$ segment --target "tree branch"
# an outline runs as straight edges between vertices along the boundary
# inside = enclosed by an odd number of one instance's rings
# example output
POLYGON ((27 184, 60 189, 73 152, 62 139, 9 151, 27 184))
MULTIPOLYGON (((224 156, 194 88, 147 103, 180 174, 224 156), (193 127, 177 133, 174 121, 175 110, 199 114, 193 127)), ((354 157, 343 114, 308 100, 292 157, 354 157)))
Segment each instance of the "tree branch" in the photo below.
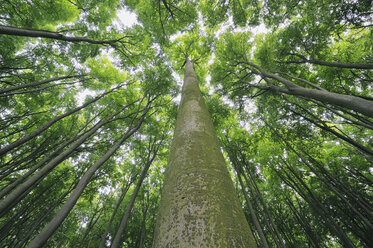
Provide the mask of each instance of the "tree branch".
POLYGON ((66 36, 58 32, 53 32, 45 30, 26 29, 17 27, 8 26, 0 25, 0 34, 29 37, 44 38, 45 38, 58 40, 70 42, 86 42, 92 44, 108 45, 112 45, 118 42, 121 42, 121 39, 107 40, 95 40, 84 37, 76 37, 66 36))
POLYGON ((373 69, 373 64, 350 63, 348 63, 330 62, 314 59, 308 59, 304 56, 299 54, 293 53, 289 53, 289 55, 297 56, 298 57, 302 59, 301 61, 288 61, 284 63, 308 63, 326 66, 333 67, 341 68, 356 69, 373 69))

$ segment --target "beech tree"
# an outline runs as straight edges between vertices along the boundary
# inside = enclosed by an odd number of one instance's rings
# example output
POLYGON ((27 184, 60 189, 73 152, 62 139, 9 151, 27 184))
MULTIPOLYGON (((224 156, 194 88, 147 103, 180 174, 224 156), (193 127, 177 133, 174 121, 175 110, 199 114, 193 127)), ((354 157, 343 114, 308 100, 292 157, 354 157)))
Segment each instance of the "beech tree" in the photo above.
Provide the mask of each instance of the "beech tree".
POLYGON ((182 98, 178 112, 173 142, 171 148, 160 205, 160 209, 155 230, 153 247, 170 247, 174 246, 189 247, 205 247, 211 245, 217 247, 256 247, 251 232, 242 212, 241 207, 235 195, 234 189, 217 142, 217 138, 211 121, 199 90, 197 77, 194 71, 192 61, 186 57, 182 98))
POLYGON ((146 1, 122 0, 81 0, 31 1, 7 0, 0 3, 0 247, 334 247, 373 247, 372 185, 373 141, 373 58, 372 1, 287 1, 205 0, 191 1, 169 0, 146 1))

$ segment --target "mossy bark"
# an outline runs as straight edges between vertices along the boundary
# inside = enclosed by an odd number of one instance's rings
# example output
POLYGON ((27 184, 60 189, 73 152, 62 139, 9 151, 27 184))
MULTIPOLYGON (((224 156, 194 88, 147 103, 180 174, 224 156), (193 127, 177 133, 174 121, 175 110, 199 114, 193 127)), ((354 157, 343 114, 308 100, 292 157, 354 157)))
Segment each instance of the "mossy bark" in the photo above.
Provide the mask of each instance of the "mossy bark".
POLYGON ((228 172, 213 125, 200 91, 192 62, 187 59, 185 70, 181 102, 178 113, 174 136, 167 168, 165 174, 165 179, 153 242, 153 248, 198 247, 242 247, 247 248, 256 247, 256 245, 238 199, 231 179, 228 172))

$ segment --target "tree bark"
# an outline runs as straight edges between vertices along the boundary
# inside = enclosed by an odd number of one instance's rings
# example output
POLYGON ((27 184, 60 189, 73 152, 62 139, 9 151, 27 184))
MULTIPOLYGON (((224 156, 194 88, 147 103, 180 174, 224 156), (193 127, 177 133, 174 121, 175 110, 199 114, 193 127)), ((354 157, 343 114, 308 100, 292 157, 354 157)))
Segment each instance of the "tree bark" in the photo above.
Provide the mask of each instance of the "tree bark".
POLYGON ((165 180, 158 214, 153 243, 153 248, 168 247, 178 247, 182 248, 197 247, 242 247, 246 248, 257 247, 243 212, 225 163, 220 148, 214 128, 199 88, 197 78, 191 61, 187 58, 184 74, 184 82, 181 102, 178 112, 173 142, 165 175, 165 180))

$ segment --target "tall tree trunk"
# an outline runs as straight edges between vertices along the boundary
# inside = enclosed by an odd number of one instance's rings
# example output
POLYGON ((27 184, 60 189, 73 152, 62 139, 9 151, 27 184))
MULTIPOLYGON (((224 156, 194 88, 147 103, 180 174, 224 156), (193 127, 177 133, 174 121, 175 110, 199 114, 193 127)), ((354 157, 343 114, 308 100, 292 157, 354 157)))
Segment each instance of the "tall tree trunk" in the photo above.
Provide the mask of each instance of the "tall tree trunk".
POLYGON ((187 58, 184 75, 184 83, 182 93, 182 98, 178 113, 173 142, 165 175, 165 180, 158 214, 153 243, 153 248, 166 247, 239 247, 257 247, 243 212, 224 161, 213 125, 200 91, 197 78, 191 61, 187 58))

